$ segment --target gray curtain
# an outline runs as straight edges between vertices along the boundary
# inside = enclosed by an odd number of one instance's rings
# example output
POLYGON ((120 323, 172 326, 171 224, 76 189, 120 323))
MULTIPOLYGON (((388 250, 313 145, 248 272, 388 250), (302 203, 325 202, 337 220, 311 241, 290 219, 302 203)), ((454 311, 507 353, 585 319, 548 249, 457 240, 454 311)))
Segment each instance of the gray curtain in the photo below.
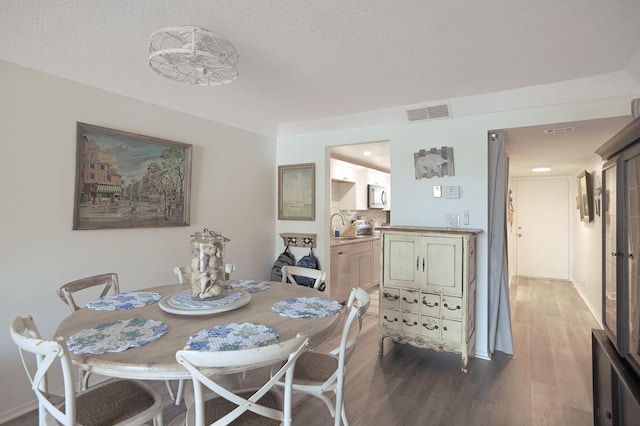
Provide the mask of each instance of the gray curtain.
POLYGON ((511 327, 509 292, 509 278, 507 252, 507 223, 506 219, 507 203, 507 196, 508 162, 505 151, 505 136, 503 131, 494 131, 489 133, 488 147, 489 151, 489 174, 488 178, 489 186, 489 253, 488 257, 489 287, 489 351, 492 355, 497 350, 513 356, 513 345, 511 327))

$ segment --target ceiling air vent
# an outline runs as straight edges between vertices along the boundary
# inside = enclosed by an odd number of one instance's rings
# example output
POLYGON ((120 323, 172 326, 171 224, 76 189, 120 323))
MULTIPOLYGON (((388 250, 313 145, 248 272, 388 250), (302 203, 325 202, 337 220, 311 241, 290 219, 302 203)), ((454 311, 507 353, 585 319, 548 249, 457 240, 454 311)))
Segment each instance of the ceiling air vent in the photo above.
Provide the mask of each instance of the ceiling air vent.
POLYGON ((544 132, 546 134, 552 133, 556 133, 571 132, 576 130, 576 127, 574 126, 571 127, 557 128, 555 128, 545 129, 544 132))
POLYGON ((407 110, 408 121, 414 121, 431 119, 446 118, 450 117, 449 107, 448 104, 440 104, 442 105, 427 106, 429 107, 407 110))

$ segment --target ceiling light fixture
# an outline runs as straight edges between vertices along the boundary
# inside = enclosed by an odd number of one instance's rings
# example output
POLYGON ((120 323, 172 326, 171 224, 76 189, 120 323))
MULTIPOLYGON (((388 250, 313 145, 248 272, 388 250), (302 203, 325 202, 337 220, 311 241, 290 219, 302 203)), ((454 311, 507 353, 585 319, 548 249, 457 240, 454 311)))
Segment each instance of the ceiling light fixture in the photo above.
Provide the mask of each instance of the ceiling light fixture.
POLYGON ((364 151, 363 154, 365 156, 371 156, 371 152, 369 151, 364 151))
POLYGON ((533 172, 547 172, 551 170, 551 168, 547 166, 535 166, 531 168, 532 173, 533 172))
POLYGON ((158 74, 171 80, 192 85, 214 86, 227 84, 236 79, 238 75, 237 67, 238 55, 235 49, 231 43, 202 28, 195 26, 180 26, 178 27, 167 27, 154 32, 150 35, 150 48, 149 65, 158 74))

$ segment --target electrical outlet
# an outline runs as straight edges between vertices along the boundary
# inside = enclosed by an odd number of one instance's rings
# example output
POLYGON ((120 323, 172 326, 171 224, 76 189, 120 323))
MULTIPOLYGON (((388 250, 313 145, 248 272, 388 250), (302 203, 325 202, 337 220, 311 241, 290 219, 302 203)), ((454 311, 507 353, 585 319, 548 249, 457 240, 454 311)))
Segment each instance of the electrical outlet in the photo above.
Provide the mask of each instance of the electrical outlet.
POLYGON ((441 198, 442 196, 442 186, 440 185, 435 185, 437 186, 433 186, 433 197, 436 198, 441 198))
POLYGON ((463 224, 465 225, 469 225, 469 210, 465 210, 463 216, 463 224))

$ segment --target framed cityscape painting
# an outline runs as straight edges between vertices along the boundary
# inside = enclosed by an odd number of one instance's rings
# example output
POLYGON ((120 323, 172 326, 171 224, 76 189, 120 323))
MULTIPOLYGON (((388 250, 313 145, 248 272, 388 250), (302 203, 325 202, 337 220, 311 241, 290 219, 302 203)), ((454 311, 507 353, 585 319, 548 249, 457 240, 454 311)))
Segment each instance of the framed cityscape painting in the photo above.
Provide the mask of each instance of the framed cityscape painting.
POLYGON ((77 122, 77 146, 73 230, 155 227, 189 226, 190 218, 190 191, 192 145, 77 122))

